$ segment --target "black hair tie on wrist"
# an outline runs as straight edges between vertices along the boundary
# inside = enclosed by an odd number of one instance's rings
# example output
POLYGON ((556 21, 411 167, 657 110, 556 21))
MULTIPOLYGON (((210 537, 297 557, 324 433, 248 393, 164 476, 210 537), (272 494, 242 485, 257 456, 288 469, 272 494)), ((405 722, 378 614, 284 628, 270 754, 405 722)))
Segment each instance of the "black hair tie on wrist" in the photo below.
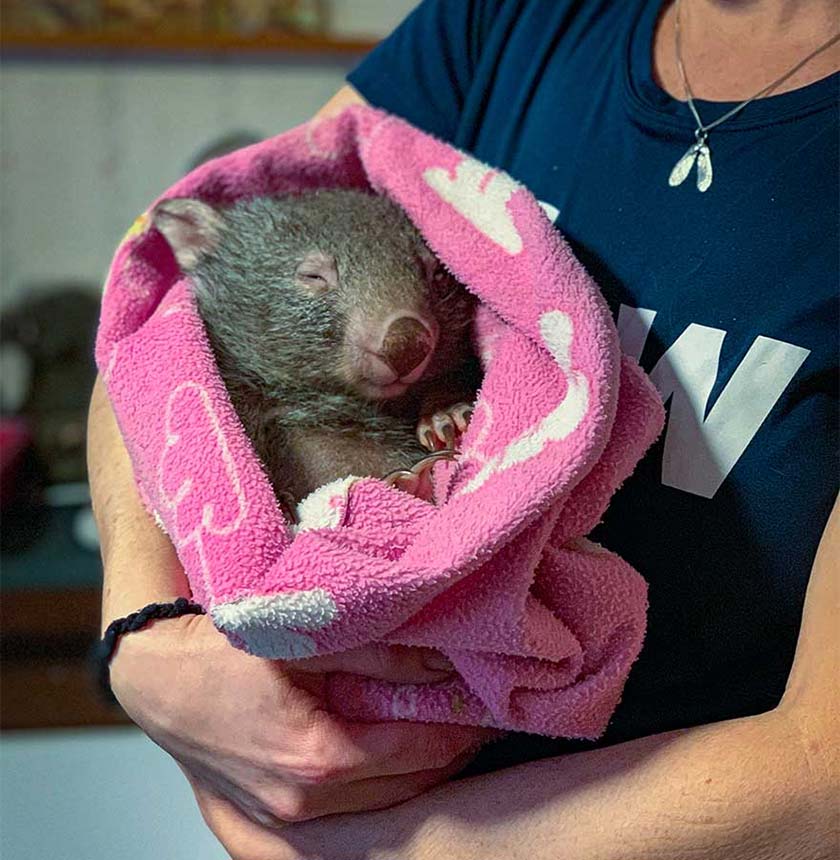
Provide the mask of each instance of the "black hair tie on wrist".
POLYGON ((110 662, 121 635, 142 629, 149 621, 159 619, 168 619, 190 614, 204 615, 205 611, 200 605, 182 597, 170 603, 153 603, 123 618, 116 619, 109 624, 102 639, 95 644, 91 652, 91 659, 99 688, 106 699, 112 703, 116 702, 110 683, 110 662))

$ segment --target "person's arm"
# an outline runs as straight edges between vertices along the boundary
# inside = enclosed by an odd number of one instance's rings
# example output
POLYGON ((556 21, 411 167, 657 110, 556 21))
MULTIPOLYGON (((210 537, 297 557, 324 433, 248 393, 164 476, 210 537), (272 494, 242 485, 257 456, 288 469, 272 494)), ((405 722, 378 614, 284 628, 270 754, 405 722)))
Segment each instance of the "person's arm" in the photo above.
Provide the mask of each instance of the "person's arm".
POLYGON ((350 84, 344 84, 336 93, 314 116, 315 119, 320 119, 332 117, 351 105, 360 104, 366 104, 365 99, 350 84))
POLYGON ((445 785, 400 806, 380 812, 334 817, 298 825, 276 835, 254 830, 237 832, 235 860, 392 860, 517 860, 768 860, 829 860, 837 856, 840 783, 838 756, 840 725, 838 610, 840 571, 840 507, 837 503, 827 527, 811 574, 795 661, 784 697, 774 710, 760 715, 654 736, 603 749, 533 763, 445 785))
POLYGON ((87 459, 93 509, 98 528, 103 566, 103 589, 101 623, 103 633, 111 621, 129 614, 150 603, 171 601, 178 597, 190 597, 190 591, 186 578, 171 543, 162 531, 151 524, 135 490, 130 465, 103 383, 97 378, 92 396, 88 419, 87 459))

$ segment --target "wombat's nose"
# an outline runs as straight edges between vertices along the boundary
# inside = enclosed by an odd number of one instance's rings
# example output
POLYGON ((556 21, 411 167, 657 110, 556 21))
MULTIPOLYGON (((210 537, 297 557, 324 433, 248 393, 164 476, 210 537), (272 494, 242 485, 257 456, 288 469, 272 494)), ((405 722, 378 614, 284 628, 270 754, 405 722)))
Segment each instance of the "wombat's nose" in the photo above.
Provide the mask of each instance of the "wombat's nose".
POLYGON ((422 371, 436 343, 436 336, 419 318, 408 316, 402 316, 392 321, 388 327, 383 339, 380 355, 397 374, 402 379, 411 375, 415 371, 422 371))

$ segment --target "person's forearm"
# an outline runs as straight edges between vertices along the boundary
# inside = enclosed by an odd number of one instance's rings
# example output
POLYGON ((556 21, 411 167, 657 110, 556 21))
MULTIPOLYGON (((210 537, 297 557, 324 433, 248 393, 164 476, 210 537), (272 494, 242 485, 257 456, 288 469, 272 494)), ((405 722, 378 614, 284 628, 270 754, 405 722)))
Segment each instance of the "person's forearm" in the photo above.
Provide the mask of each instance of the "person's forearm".
POLYGON ((92 500, 100 538, 104 570, 102 624, 103 630, 111 620, 133 612, 152 602, 168 601, 180 596, 190 596, 189 587, 171 542, 153 522, 143 506, 136 489, 130 461, 101 381, 97 380, 92 397, 88 425, 88 466, 92 500))
POLYGON ((517 858, 564 860, 645 860, 690 858, 697 860, 825 860, 836 857, 840 839, 837 803, 840 792, 840 751, 838 747, 840 692, 836 681, 840 667, 837 616, 840 601, 840 499, 823 534, 811 574, 793 668, 782 702, 773 712, 638 740, 627 744, 533 764, 442 788, 395 811, 391 832, 417 835, 407 859, 424 860, 444 854, 453 860, 517 858))
POLYGON ((833 810, 830 785, 812 770, 799 733, 781 712, 638 740, 611 748, 533 764, 445 788, 414 803, 416 817, 427 822, 417 843, 416 860, 436 857, 444 844, 451 860, 527 857, 532 860, 652 860, 656 858, 704 860, 812 860, 829 857, 836 846, 830 832, 833 810))
POLYGON ((324 860, 346 860, 346 845, 361 845, 353 859, 380 860, 397 856, 404 860, 517 860, 682 860, 828 860, 837 845, 831 826, 835 820, 836 786, 819 760, 820 750, 807 748, 800 731, 783 709, 768 714, 641 739, 613 747, 533 763, 447 785, 393 809, 356 816, 346 816, 295 826, 283 835, 293 852, 284 856, 309 857, 311 851, 324 860))

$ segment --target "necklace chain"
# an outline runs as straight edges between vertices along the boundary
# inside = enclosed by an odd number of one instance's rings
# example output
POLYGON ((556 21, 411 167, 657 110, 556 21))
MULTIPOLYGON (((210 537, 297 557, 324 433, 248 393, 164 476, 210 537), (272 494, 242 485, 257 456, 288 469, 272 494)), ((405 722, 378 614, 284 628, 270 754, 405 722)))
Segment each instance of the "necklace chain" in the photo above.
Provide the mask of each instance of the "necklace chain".
POLYGON ((696 166, 697 171, 696 182, 699 191, 704 192, 711 186, 713 178, 712 153, 707 141, 709 132, 740 112, 750 103, 774 89, 789 78, 817 55, 840 40, 839 32, 811 53, 780 77, 725 113, 713 122, 705 125, 699 115, 683 64, 681 47, 680 10, 681 0, 676 0, 674 33, 676 62, 681 76, 688 106, 696 122, 695 141, 673 167, 668 180, 670 186, 675 187, 682 184, 696 166))
POLYGON ((706 125, 702 121, 696 108, 693 96, 683 64, 681 48, 680 9, 681 0, 676 0, 675 17, 675 47, 676 59, 689 107, 697 123, 697 138, 705 137, 707 133, 727 120, 742 110, 753 101, 774 89, 789 78, 816 56, 840 40, 840 31, 808 55, 779 78, 761 89, 752 96, 734 107, 716 120, 706 125))

